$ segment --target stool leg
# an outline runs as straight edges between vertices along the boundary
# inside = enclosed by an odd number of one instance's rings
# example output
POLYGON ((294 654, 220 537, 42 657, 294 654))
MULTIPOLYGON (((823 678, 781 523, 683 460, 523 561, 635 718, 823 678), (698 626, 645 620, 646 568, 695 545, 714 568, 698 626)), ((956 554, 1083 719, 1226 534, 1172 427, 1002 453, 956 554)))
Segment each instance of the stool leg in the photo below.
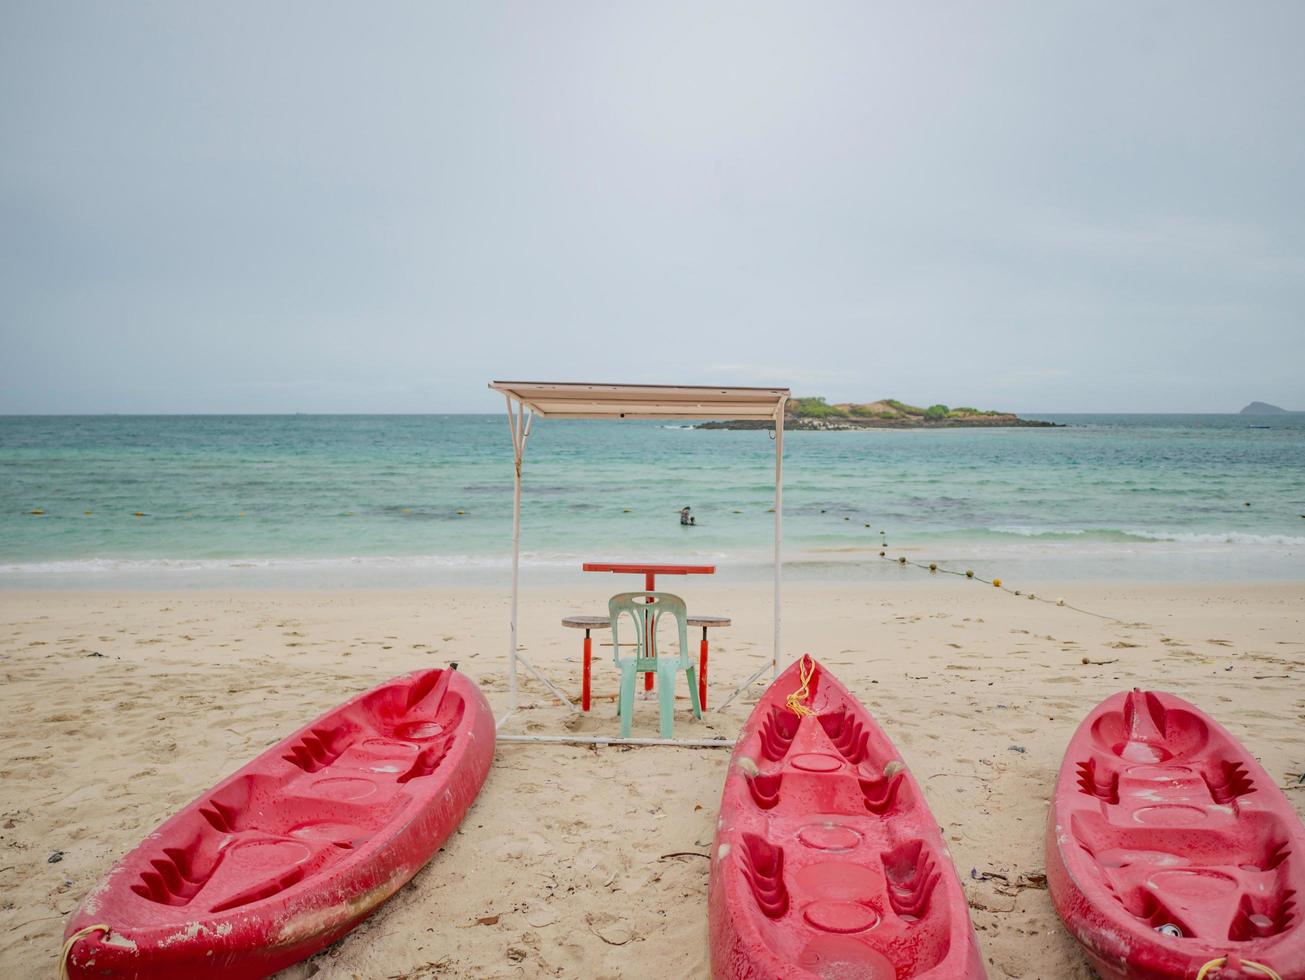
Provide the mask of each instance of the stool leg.
POLYGON ((583 646, 582 707, 582 711, 589 712, 591 703, 591 660, 592 648, 590 631, 586 628, 583 646))
POLYGON ((698 681, 699 693, 699 699, 702 710, 707 710, 707 697, 706 693, 708 658, 708 651, 707 628, 704 627, 700 647, 700 657, 698 681))

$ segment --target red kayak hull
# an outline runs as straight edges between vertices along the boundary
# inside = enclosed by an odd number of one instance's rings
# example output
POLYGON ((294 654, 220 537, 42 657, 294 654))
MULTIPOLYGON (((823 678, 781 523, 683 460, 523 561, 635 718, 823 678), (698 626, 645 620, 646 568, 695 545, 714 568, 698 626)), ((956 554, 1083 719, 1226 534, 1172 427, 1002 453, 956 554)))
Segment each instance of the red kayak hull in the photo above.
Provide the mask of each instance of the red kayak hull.
POLYGON ((1193 705, 1168 693, 1135 691, 1117 693, 1090 712, 1071 740, 1059 775, 1048 821, 1046 852, 1049 891, 1059 915, 1105 980, 1191 980, 1211 961, 1226 961, 1206 973, 1208 980, 1239 980, 1277 975, 1286 980, 1305 980, 1305 938, 1298 898, 1305 886, 1305 828, 1271 777, 1225 729, 1193 705))
POLYGON ((263 977, 316 952, 348 932, 408 881, 432 856, 462 820, 486 778, 494 753, 495 731, 491 709, 474 682, 454 669, 420 671, 392 680, 345 703, 280 742, 170 818, 124 858, 91 890, 67 926, 66 938, 89 930, 74 942, 65 960, 71 977, 158 980, 209 976, 237 980, 263 977))
POLYGON ((712 967, 717 980, 853 980, 892 980, 909 977, 956 980, 985 977, 964 894, 936 822, 919 787, 863 705, 815 660, 805 657, 781 674, 759 701, 740 734, 726 779, 712 856, 709 903, 712 967), (788 706, 787 697, 802 688, 805 675, 807 696, 795 702, 813 713, 801 716, 788 706))

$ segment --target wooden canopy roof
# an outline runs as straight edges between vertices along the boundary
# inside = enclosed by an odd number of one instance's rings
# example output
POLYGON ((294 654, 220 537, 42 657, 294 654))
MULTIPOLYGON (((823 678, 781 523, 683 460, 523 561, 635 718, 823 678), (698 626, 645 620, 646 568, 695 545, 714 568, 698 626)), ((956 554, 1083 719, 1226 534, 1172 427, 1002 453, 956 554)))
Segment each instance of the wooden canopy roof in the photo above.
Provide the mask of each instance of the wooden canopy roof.
POLYGON ((488 387, 522 403, 534 413, 544 418, 719 419, 775 419, 790 396, 789 388, 730 387, 612 384, 555 382, 493 381, 488 387))

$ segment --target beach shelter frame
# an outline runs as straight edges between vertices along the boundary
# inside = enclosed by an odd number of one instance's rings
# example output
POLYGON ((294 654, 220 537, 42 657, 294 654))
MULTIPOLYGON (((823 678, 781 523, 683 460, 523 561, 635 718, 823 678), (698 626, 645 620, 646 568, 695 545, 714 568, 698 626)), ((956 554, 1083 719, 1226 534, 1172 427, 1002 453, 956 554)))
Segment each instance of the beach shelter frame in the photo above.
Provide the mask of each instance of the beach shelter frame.
MULTIPOLYGON (((775 459, 773 655, 771 663, 759 669, 716 710, 722 710, 770 668, 773 677, 778 675, 781 644, 782 617, 781 590, 783 456, 784 415, 791 396, 789 388, 493 381, 488 386, 505 397, 514 453, 513 532, 512 581, 508 662, 509 703, 507 712, 495 722, 499 729, 519 707, 517 667, 521 664, 560 701, 575 710, 572 701, 520 653, 518 635, 522 471, 527 441, 535 417, 574 419, 695 419, 772 421, 774 425, 775 459)), ((502 741, 729 746, 726 740, 673 740, 597 736, 501 734, 502 741)))

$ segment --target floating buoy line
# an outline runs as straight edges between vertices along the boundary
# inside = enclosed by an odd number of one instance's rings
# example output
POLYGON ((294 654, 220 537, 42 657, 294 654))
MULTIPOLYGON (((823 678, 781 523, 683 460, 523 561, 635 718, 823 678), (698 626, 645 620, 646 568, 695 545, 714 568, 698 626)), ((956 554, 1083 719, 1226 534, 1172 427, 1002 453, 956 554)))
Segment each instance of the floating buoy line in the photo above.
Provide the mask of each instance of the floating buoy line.
MULTIPOLYGON (((943 567, 936 562, 924 562, 909 559, 905 556, 898 556, 895 560, 899 567, 913 566, 934 574, 943 574, 956 576, 990 585, 1010 595, 1057 606, 1105 620, 1123 624, 1125 620, 1072 605, 1063 598, 1047 598, 1034 593, 1008 587, 1001 578, 986 579, 976 573, 971 569, 960 570, 943 567)), ((890 560, 886 554, 881 551, 880 558, 890 560)))
MULTIPOLYGON (((890 556, 886 540, 886 529, 879 529, 880 540, 878 554, 880 560, 894 563, 903 568, 908 566, 915 567, 933 574, 942 574, 955 576, 989 585, 1010 595, 1067 609, 1104 620, 1124 624, 1124 620, 1070 604, 1063 597, 1047 598, 1034 593, 1008 587, 999 576, 988 580, 969 568, 963 570, 945 567, 939 561, 923 561, 911 559, 904 555, 890 556)), ((865 523, 864 528, 871 528, 871 523, 865 523)), ((844 516, 843 521, 849 521, 850 517, 844 516)), ((827 512, 821 508, 822 515, 827 512)))

